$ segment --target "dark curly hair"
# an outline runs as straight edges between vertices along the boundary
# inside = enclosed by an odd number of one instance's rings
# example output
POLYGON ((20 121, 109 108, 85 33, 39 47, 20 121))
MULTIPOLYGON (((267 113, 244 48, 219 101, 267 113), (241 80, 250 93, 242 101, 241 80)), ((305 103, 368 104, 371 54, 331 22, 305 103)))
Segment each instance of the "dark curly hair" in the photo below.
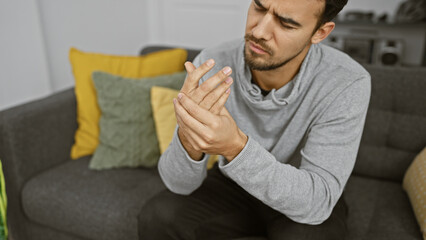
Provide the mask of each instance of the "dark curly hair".
POLYGON ((348 0, 322 0, 325 1, 325 6, 324 10, 320 16, 316 27, 315 30, 316 31, 320 27, 327 22, 329 22, 336 17, 338 13, 342 10, 345 5, 347 4, 348 0))

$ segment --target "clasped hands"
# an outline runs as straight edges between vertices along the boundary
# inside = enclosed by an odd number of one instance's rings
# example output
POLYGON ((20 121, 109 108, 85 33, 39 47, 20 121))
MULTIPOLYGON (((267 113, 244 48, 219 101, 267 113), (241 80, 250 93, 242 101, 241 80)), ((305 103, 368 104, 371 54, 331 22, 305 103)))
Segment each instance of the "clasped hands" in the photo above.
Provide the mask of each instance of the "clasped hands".
POLYGON ((224 156, 228 161, 232 161, 241 151, 245 147, 248 138, 238 127, 232 117, 224 106, 230 94, 230 87, 234 80, 230 77, 232 70, 230 67, 226 67, 199 85, 199 80, 208 72, 212 69, 215 64, 214 60, 210 59, 197 68, 190 62, 185 62, 185 67, 188 74, 186 79, 177 99, 173 99, 175 113, 178 125, 178 136, 183 146, 193 160, 201 160, 204 153, 224 156))

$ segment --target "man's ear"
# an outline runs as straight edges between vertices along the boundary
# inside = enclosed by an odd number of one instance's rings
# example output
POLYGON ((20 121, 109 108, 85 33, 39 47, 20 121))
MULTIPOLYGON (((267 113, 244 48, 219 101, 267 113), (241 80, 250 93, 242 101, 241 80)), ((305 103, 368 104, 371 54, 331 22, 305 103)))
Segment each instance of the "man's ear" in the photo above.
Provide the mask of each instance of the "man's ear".
POLYGON ((321 26, 314 34, 311 39, 311 43, 314 44, 318 43, 325 39, 333 30, 335 26, 335 23, 333 22, 327 22, 321 26))

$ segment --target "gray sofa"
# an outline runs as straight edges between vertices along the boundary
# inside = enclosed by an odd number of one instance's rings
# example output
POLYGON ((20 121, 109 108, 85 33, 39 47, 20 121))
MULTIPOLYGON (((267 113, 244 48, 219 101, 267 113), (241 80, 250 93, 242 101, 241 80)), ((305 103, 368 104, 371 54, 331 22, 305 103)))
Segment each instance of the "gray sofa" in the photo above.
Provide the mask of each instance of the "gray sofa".
MULTIPOLYGON (((137 227, 137 215, 146 201, 158 192, 165 189, 156 169, 137 168, 133 169, 127 168, 102 171, 88 170, 89 156, 76 160, 70 160, 69 155, 76 128, 76 101, 73 89, 68 89, 43 99, 38 100, 0 112, 0 158, 3 163, 9 204, 7 214, 10 232, 14 240, 30 240, 35 239, 52 240, 103 239, 114 240, 123 239, 130 240, 138 238, 137 227)), ((410 163, 426 144, 426 68, 388 68, 365 66, 372 76, 372 97, 356 165, 345 191, 345 197, 349 207, 349 217, 348 221, 349 239, 402 240, 422 239, 420 231, 407 196, 401 185, 402 178, 410 163)), ((142 53, 158 50, 158 46, 143 49, 142 53)), ((189 61, 196 55, 198 51, 190 51, 189 61)))

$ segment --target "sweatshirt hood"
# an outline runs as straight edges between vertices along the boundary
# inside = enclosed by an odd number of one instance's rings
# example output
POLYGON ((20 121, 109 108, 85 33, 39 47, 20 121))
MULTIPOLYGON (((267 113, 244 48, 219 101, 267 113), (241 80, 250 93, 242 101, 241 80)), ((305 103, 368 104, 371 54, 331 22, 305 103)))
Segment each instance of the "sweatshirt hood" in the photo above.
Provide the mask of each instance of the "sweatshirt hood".
POLYGON ((292 80, 282 87, 278 89, 273 89, 266 96, 262 96, 260 87, 251 82, 252 76, 249 66, 245 63, 244 54, 244 47, 245 43, 243 40, 238 51, 239 54, 238 59, 238 67, 237 76, 238 80, 236 81, 241 89, 246 100, 250 101, 253 105, 263 109, 274 109, 282 107, 292 103, 300 94, 307 85, 307 81, 310 81, 313 77, 308 74, 314 71, 306 71, 314 65, 317 65, 311 61, 311 60, 315 54, 318 54, 317 44, 312 44, 305 58, 302 63, 299 71, 292 80))

